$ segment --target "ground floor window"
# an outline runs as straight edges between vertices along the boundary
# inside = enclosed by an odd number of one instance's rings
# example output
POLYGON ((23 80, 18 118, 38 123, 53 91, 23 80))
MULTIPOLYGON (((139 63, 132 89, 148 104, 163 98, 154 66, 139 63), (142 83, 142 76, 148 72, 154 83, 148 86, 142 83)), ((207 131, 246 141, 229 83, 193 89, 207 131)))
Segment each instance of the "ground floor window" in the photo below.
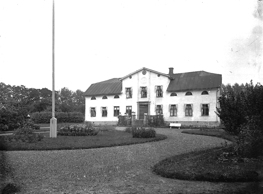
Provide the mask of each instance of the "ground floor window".
POLYGON ((102 117, 107 117, 107 107, 102 107, 102 117))
POLYGON ((162 105, 156 105, 156 114, 158 115, 163 114, 163 109, 162 105))
POLYGON ((209 116, 209 104, 201 104, 201 115, 204 116, 209 116))
POLYGON ((133 115, 132 114, 132 106, 126 106, 126 114, 129 116, 133 115))
POLYGON ((171 107, 169 108, 170 112, 170 116, 172 117, 173 116, 177 116, 177 105, 173 104, 169 106, 171 107))
POLYGON ((185 107, 185 116, 193 116, 193 105, 191 104, 186 104, 185 107))
POLYGON ((96 117, 96 108, 95 107, 91 107, 90 109, 90 113, 91 117, 96 117))
POLYGON ((114 106, 114 116, 118 116, 119 114, 120 107, 118 106, 114 106))

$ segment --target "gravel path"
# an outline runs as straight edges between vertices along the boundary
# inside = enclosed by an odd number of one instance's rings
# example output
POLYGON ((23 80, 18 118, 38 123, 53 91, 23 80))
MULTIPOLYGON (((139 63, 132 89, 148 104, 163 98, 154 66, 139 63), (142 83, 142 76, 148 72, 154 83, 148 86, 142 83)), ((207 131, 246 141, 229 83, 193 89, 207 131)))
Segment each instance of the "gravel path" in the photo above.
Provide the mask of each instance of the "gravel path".
POLYGON ((181 133, 181 130, 175 129, 157 129, 157 133, 165 134, 169 137, 164 141, 125 146, 106 148, 82 150, 46 151, 20 151, 4 152, 6 160, 13 170, 14 181, 21 185, 22 189, 22 193, 46 193, 75 194, 94 193, 111 194, 115 193, 130 194, 181 193, 223 193, 234 188, 240 188, 248 185, 241 183, 217 183, 185 181, 168 179, 159 176, 152 173, 151 167, 159 161, 170 156, 205 148, 218 146, 225 141, 218 138, 185 134, 181 133))

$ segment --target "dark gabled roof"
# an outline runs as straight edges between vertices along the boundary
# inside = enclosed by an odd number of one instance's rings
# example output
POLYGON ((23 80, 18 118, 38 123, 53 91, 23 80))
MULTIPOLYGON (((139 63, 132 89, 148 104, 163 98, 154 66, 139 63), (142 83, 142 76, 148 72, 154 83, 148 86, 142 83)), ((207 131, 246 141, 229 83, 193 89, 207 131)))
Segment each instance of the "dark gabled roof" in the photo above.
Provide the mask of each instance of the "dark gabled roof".
POLYGON ((143 68, 140 69, 125 76, 120 79, 121 80, 123 80, 129 77, 130 76, 131 76, 139 72, 144 70, 157 74, 170 78, 171 77, 167 74, 162 73, 148 68, 143 67, 143 68))
POLYGON ((172 78, 167 89, 168 92, 184 91, 191 90, 197 90, 208 89, 217 88, 221 87, 222 81, 222 77, 220 74, 216 74, 203 71, 197 71, 195 72, 190 72, 170 75, 172 78))
POLYGON ((122 83, 119 78, 115 78, 108 80, 92 84, 90 86, 86 91, 84 95, 87 96, 93 96, 108 95, 112 95, 121 94, 122 88, 122 83))

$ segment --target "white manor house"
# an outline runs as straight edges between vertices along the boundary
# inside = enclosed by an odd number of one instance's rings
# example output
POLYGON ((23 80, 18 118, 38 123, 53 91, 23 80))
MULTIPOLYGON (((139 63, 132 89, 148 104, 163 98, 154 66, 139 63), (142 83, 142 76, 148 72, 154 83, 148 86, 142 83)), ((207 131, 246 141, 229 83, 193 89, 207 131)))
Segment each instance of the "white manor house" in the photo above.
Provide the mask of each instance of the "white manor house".
POLYGON ((167 74, 155 71, 144 67, 121 78, 116 78, 92 84, 85 92, 85 121, 89 121, 95 124, 117 124, 118 120, 118 115, 128 115, 135 114, 137 119, 143 119, 145 113, 149 115, 155 115, 162 114, 166 123, 177 122, 183 125, 212 126, 217 126, 221 122, 215 112, 217 107, 219 106, 218 99, 222 82, 222 75, 201 71, 182 73, 173 73, 173 68, 169 68, 169 73, 167 74))

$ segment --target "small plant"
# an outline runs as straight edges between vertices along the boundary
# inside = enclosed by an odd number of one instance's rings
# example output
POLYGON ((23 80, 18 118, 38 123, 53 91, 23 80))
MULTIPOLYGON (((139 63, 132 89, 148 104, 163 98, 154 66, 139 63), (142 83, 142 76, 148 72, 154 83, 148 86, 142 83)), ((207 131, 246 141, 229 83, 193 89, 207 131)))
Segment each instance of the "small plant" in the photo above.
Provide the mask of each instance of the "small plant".
POLYGON ((13 135, 7 136, 4 138, 8 141, 20 141, 29 143, 33 143, 39 141, 41 141, 43 139, 43 135, 35 133, 33 132, 35 131, 34 126, 29 122, 25 122, 22 127, 19 128, 14 131, 13 135))
POLYGON ((156 136, 156 132, 153 128, 137 127, 132 127, 131 130, 132 130, 132 134, 133 138, 154 138, 156 136))
POLYGON ((98 134, 99 130, 94 128, 91 124, 87 123, 88 124, 71 125, 61 127, 59 131, 58 132, 58 136, 94 136, 98 134))

